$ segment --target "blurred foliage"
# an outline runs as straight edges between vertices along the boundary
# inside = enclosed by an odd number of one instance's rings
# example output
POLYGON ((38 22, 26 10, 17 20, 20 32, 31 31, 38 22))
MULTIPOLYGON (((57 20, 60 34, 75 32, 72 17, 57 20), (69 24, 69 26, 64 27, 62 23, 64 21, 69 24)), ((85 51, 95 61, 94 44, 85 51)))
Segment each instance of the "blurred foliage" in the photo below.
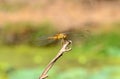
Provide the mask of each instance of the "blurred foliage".
POLYGON ((3 28, 1 28, 0 36, 1 35, 0 37, 2 42, 2 43, 7 44, 11 44, 9 45, 13 44, 26 43, 30 43, 32 44, 36 39, 40 37, 44 34, 48 34, 53 32, 55 30, 53 29, 52 28, 53 25, 48 21, 45 21, 45 22, 38 24, 32 24, 31 22, 27 22, 13 23, 15 24, 11 23, 6 23, 3 28), (46 30, 47 29, 49 30, 46 30))
MULTIPOLYGON (((53 35, 58 32, 57 30, 53 28, 55 26, 49 21, 45 21, 40 23, 27 22, 9 23, 9 22, 4 24, 0 29, 0 79, 37 79, 42 72, 47 63, 54 57, 60 48, 61 44, 54 41, 49 41, 45 38, 52 35, 53 35)), ((76 31, 72 31, 79 34, 79 36, 74 34, 71 36, 73 40, 72 50, 73 48, 73 50, 66 54, 55 64, 54 68, 50 70, 49 75, 49 79, 102 79, 120 79, 120 26, 120 22, 115 22, 117 23, 112 23, 109 25, 105 24, 100 26, 102 27, 106 26, 113 26, 113 27, 110 31, 109 29, 108 31, 109 27, 105 30, 97 30, 97 32, 91 31, 91 36, 90 36, 85 35, 86 40, 84 41, 81 40, 85 38, 81 38, 80 36, 84 35, 85 32, 81 32, 80 28, 76 31)), ((42 0, 0 0, 0 11, 4 14, 4 12, 7 14, 11 11, 20 11, 20 9, 26 10, 33 9, 33 11, 37 8, 39 12, 42 6, 43 10, 44 9, 50 4, 51 4, 57 1, 55 0, 48 0, 41 2, 42 0)), ((70 1, 74 4, 75 2, 75 5, 81 5, 82 3, 82 7, 87 6, 89 10, 90 10, 97 5, 105 5, 110 4, 111 7, 113 3, 114 4, 118 6, 119 6, 119 4, 120 0, 62 0, 67 2, 70 1), (91 5, 94 4, 95 6, 91 5)), ((87 23, 88 26, 92 25, 92 23, 88 24, 87 23)), ((94 23, 93 26, 95 25, 96 26, 94 23)))
MULTIPOLYGON (((30 22, 24 23, 24 22, 12 24, 13 23, 7 23, 2 29, 1 27, 0 37, 1 41, 0 46, 0 79, 27 79, 25 78, 33 79, 37 79, 46 64, 55 56, 58 51, 60 47, 60 43, 56 45, 48 46, 44 47, 40 46, 35 46, 33 42, 34 41, 45 35, 50 34, 57 32, 58 31, 53 28, 53 26, 50 22, 46 21, 45 22, 38 24, 33 24, 30 22)), ((78 42, 82 40, 78 40, 76 36, 77 42, 78 43, 73 44, 72 48, 73 50, 69 53, 65 54, 63 58, 62 58, 57 62, 55 66, 50 72, 49 79, 54 79, 52 78, 61 79, 119 79, 120 77, 120 66, 119 68, 120 62, 120 42, 119 44, 120 37, 120 33, 119 28, 120 24, 118 23, 114 23, 116 24, 110 24, 115 27, 111 29, 113 30, 106 31, 102 31, 99 33, 92 32, 92 34, 88 40, 87 39, 84 43, 78 42)))

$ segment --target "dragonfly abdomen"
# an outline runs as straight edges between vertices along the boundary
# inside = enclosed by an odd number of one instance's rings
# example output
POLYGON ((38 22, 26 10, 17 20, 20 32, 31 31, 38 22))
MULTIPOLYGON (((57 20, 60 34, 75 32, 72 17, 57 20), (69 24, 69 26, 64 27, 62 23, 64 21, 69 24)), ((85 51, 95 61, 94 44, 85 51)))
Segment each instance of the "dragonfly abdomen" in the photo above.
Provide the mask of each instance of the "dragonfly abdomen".
POLYGON ((52 37, 48 37, 48 39, 52 39, 56 40, 63 39, 67 38, 67 35, 63 33, 58 33, 60 34, 57 34, 52 37))

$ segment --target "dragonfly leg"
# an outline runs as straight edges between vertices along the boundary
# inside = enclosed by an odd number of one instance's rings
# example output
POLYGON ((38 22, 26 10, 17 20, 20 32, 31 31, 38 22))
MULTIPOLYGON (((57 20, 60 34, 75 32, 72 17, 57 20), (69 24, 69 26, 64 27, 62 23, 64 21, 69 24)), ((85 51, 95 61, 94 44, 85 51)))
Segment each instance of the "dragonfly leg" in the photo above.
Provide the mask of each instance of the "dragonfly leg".
POLYGON ((63 46, 65 42, 65 40, 63 39, 61 39, 61 45, 63 46))

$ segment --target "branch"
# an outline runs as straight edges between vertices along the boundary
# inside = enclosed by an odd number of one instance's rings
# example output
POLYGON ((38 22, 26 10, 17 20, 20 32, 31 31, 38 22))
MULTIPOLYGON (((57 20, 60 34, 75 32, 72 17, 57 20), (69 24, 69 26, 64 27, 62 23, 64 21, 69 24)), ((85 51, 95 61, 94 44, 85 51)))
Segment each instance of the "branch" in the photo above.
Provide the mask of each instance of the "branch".
POLYGON ((60 51, 58 53, 49 63, 44 70, 39 79, 44 79, 48 77, 47 72, 48 74, 48 71, 52 68, 55 63, 64 53, 65 52, 67 52, 71 50, 71 48, 69 48, 69 45, 73 42, 69 40, 70 41, 65 41, 65 42, 62 47, 60 51))

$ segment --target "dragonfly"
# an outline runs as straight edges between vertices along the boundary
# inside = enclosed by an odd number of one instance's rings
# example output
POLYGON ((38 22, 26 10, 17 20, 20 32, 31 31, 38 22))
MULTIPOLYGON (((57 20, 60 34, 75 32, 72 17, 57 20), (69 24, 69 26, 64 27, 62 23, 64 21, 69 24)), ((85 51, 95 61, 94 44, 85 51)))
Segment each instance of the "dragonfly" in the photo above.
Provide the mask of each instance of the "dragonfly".
POLYGON ((61 43, 62 44, 66 41, 70 40, 75 42, 78 41, 76 42, 81 41, 87 39, 88 35, 89 35, 89 31, 85 30, 81 31, 68 31, 60 32, 50 35, 45 35, 38 38, 36 44, 37 42, 37 45, 41 46, 45 46, 53 44, 56 44, 59 40, 61 43))

